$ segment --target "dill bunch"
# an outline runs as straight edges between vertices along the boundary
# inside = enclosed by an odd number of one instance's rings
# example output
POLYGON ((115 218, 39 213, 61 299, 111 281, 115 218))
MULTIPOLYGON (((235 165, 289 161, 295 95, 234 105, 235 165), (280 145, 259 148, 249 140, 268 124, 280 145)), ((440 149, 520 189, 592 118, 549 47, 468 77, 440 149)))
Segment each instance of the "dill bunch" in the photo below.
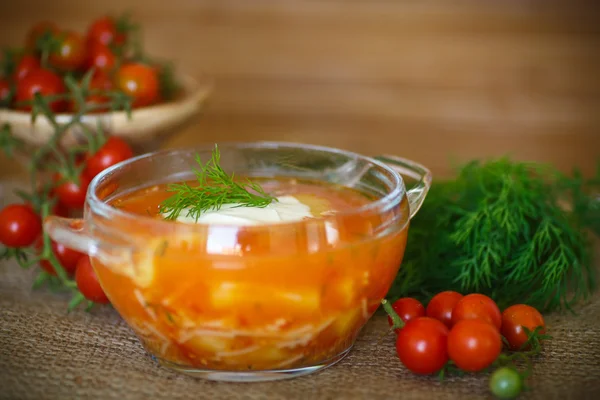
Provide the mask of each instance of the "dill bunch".
POLYGON ((175 193, 161 203, 159 210, 167 220, 176 220, 182 212, 186 211, 188 216, 193 218, 197 221, 205 211, 218 210, 225 204, 237 204, 237 207, 265 207, 277 199, 265 193, 261 186, 251 181, 239 182, 235 181, 234 174, 228 175, 220 165, 220 153, 216 144, 208 163, 203 164, 199 155, 195 156, 199 168, 194 170, 198 184, 193 187, 186 182, 167 185, 167 191, 175 193))
POLYGON ((436 293, 445 290, 454 290, 465 294, 475 292, 487 294, 502 307, 516 303, 525 303, 544 311, 569 308, 575 303, 588 297, 595 288, 595 271, 592 265, 589 232, 600 233, 600 162, 595 178, 586 179, 577 171, 571 176, 563 175, 550 166, 533 163, 515 162, 505 158, 484 162, 474 161, 461 167, 455 179, 434 183, 421 210, 411 222, 407 248, 402 266, 388 294, 390 301, 409 295, 427 301, 436 293))

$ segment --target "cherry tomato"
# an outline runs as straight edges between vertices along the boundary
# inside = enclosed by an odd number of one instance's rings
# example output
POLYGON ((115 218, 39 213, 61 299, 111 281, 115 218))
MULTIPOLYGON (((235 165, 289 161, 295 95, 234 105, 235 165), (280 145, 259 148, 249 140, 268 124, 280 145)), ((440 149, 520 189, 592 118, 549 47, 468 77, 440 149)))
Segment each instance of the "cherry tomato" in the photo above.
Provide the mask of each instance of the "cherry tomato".
POLYGON ((437 320, 426 317, 420 317, 411 320, 399 331, 397 338, 396 347, 397 353, 402 363, 412 372, 425 375, 434 373, 438 371, 445 365, 448 360, 447 345, 448 329, 444 324, 437 320))
POLYGON ((475 293, 464 296, 455 306, 452 312, 452 323, 453 325, 462 320, 467 319, 481 319, 490 323, 500 330, 502 321, 501 313, 495 302, 487 296, 475 293))
POLYGON ((451 291, 445 291, 439 293, 432 298, 427 306, 426 313, 427 316, 441 321, 451 329, 452 323, 452 311, 457 303, 463 298, 463 295, 457 292, 451 291))
POLYGON ((9 106, 11 102, 12 93, 11 92, 11 87, 10 83, 6 80, 4 79, 0 79, 0 106, 9 106))
MULTIPOLYGON (((55 188, 55 192, 60 202, 65 206, 72 209, 81 209, 84 205, 88 187, 90 180, 85 174, 81 174, 79 178, 79 184, 70 181, 62 183, 55 188)), ((54 178, 57 180, 61 179, 59 175, 54 178)))
POLYGON ((122 45, 125 41, 125 34, 118 32, 118 30, 115 21, 112 17, 104 16, 94 21, 89 28, 87 35, 88 44, 99 43, 107 46, 111 44, 122 45))
MULTIPOLYGON (((68 217, 69 213, 69 210, 62 204, 58 201, 57 200, 50 211, 50 215, 58 216, 63 217, 68 217)), ((26 203, 27 207, 29 207, 31 211, 35 213, 41 218, 41 214, 36 213, 34 206, 30 203, 26 203)))
POLYGON ((52 22, 48 21, 41 21, 32 27, 27 34, 26 39, 26 48, 29 50, 34 50, 36 47, 38 39, 42 37, 46 33, 56 34, 59 30, 58 26, 52 22))
POLYGON ((118 70, 115 77, 115 87, 131 97, 133 101, 133 107, 141 107, 153 104, 159 100, 159 84, 157 72, 153 67, 139 63, 128 63, 122 65, 118 70))
POLYGON ((110 136, 104 145, 93 155, 88 158, 86 162, 86 168, 84 172, 90 180, 98 174, 109 167, 123 161, 127 160, 133 156, 133 152, 129 144, 119 137, 110 136))
POLYGON ((49 62, 54 67, 66 71, 74 71, 82 68, 87 60, 87 51, 83 37, 79 34, 75 32, 65 32, 58 35, 57 36, 61 43, 56 50, 49 54, 49 62))
POLYGON ((519 304, 508 307, 502 314, 502 326, 501 333, 507 340, 511 349, 516 350, 522 349, 523 345, 527 342, 527 334, 523 328, 524 327, 533 332, 537 327, 542 327, 539 333, 545 333, 545 322, 542 315, 533 307, 523 304, 519 304))
POLYGON ((502 367, 498 369, 491 375, 489 384, 490 390, 495 397, 499 399, 512 399, 517 397, 522 392, 523 381, 518 372, 511 368, 507 367, 502 367))
POLYGON ((62 217, 68 217, 69 215, 69 211, 67 207, 59 201, 56 201, 56 202, 52 208, 51 213, 51 215, 62 217))
MULTIPOLYGON (((47 260, 40 260, 39 264, 41 268, 49 274, 53 276, 56 276, 57 274, 54 268, 51 263, 47 260)), ((39 254, 41 254, 43 247, 43 241, 42 237, 40 237, 35 246, 38 253, 39 254)))
MULTIPOLYGON (((79 260, 84 254, 69 248, 60 243, 53 241, 52 240, 51 245, 52 250, 58 261, 65 271, 70 275, 74 274, 79 260)), ((49 261, 44 260, 40 262, 42 268, 52 275, 57 275, 53 267, 49 261)), ((43 246, 43 239, 41 236, 36 243, 36 247, 40 253, 43 246)))
POLYGON ((502 341, 499 331, 490 323, 480 319, 465 319, 457 322, 452 328, 448 336, 448 354, 450 359, 461 369, 465 371, 472 372, 480 371, 486 368, 494 362, 500 354, 502 347, 502 341))
POLYGON ((0 212, 0 242, 9 247, 26 247, 32 245, 36 239, 40 234, 42 230, 41 220, 29 206, 25 204, 12 204, 3 208, 0 212))
POLYGON ((90 83, 90 89, 95 89, 107 91, 113 89, 113 83, 110 77, 105 72, 97 71, 94 75, 90 83))
POLYGON ((106 72, 111 70, 115 65, 116 61, 116 57, 112 50, 108 46, 101 43, 92 43, 90 46, 88 60, 88 68, 94 68, 98 71, 106 72))
POLYGON ((15 68, 14 77, 15 81, 19 82, 33 71, 37 70, 41 68, 39 59, 32 55, 24 55, 19 61, 15 68))
MULTIPOLYGON (((414 318, 421 317, 425 316, 425 309, 423 305, 417 300, 413 298, 402 298, 393 303, 392 308, 405 323, 414 318)), ((393 321, 388 315, 388 321, 390 326, 393 326, 393 321)), ((396 329, 396 333, 398 333, 400 329, 396 329)))
POLYGON ((75 280, 80 291, 87 299, 96 303, 107 304, 109 301, 100 285, 96 274, 91 264, 88 255, 80 258, 77 264, 75 275, 75 280))
MULTIPOLYGON (((112 89, 112 80, 105 74, 101 72, 97 72, 92 78, 89 85, 89 90, 96 90, 107 91, 112 89)), ((108 102, 111 100, 106 96, 99 93, 95 93, 87 96, 86 101, 87 106, 96 105, 107 105, 100 108, 92 110, 90 109, 87 113, 93 113, 104 112, 109 107, 108 102)), ((77 103, 72 100, 69 104, 69 110, 73 112, 77 112, 78 108, 77 103)))
MULTIPOLYGON (((32 71, 17 84, 16 99, 15 97, 16 102, 31 101, 34 97, 35 93, 39 93, 44 96, 54 95, 62 93, 65 91, 65 87, 61 78, 51 71, 44 69, 37 69, 39 70, 32 71)), ((50 108, 55 112, 60 112, 64 110, 66 102, 59 100, 54 101, 50 102, 50 108)), ((33 107, 30 105, 23 105, 18 107, 20 110, 30 111, 33 107)))

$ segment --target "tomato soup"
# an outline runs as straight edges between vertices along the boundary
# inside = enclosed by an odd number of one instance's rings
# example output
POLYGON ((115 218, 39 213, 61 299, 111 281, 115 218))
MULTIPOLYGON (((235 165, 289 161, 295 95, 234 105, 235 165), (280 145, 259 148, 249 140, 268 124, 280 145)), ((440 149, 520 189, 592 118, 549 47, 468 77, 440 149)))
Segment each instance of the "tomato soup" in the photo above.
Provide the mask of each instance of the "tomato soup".
MULTIPOLYGON (((170 227, 186 223, 174 221, 164 222, 164 231, 148 233, 128 265, 104 265, 93 259, 98 277, 113 305, 133 328, 147 349, 161 360, 184 367, 213 370, 250 371, 299 368, 324 362, 337 356, 350 348, 361 328, 378 306, 398 270, 406 242, 406 201, 384 213, 348 213, 373 202, 374 198, 358 190, 335 185, 287 178, 258 179, 264 191, 274 196, 291 196, 310 208, 313 218, 299 222, 249 226, 219 226, 190 224, 189 233, 176 233, 170 227)), ((156 185, 110 200, 111 205, 125 211, 163 220, 159 205, 171 195, 166 185, 156 185)), ((122 232, 139 228, 123 225, 122 232)))

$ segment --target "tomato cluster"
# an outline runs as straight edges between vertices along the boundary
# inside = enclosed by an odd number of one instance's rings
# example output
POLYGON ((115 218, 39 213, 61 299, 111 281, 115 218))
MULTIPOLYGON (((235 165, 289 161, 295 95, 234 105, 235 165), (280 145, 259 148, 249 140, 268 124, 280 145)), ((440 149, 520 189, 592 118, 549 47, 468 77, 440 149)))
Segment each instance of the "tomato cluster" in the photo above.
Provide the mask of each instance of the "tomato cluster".
MULTIPOLYGON (((431 374, 439 372, 451 361, 460 370, 468 372, 477 372, 487 369, 498 359, 503 349, 503 336, 509 349, 513 351, 529 350, 528 340, 531 332, 545 333, 545 323, 543 317, 535 308, 522 304, 510 306, 502 312, 493 300, 487 296, 475 293, 466 295, 451 291, 446 291, 438 294, 431 299, 426 308, 417 300, 412 298, 403 298, 396 301, 391 307, 405 325, 397 329, 396 350, 401 361, 407 369, 418 374, 431 374)), ((493 375, 493 381, 504 383, 503 377, 515 376, 504 368, 493 375)), ((390 325, 394 326, 392 318, 388 317, 390 325)))
POLYGON ((13 60, 4 60, 5 65, 13 65, 9 70, 1 71, 0 84, 0 106, 26 111, 32 110, 31 102, 37 92, 44 96, 54 96, 49 102, 50 108, 54 113, 67 112, 77 112, 77 103, 60 96, 68 91, 63 79, 67 75, 81 78, 93 68, 93 78, 89 84, 89 92, 84 102, 98 107, 93 112, 105 112, 108 107, 107 98, 101 94, 109 90, 126 94, 131 98, 132 107, 144 107, 161 101, 160 78, 161 67, 135 54, 132 43, 132 27, 110 16, 105 16, 92 22, 85 34, 62 29, 52 22, 41 22, 31 27, 26 37, 24 49, 13 56, 13 60))
MULTIPOLYGON (((58 174, 55 178, 55 185, 52 190, 54 205, 51 210, 51 214, 61 216, 67 216, 71 210, 79 210, 83 208, 89 183, 94 177, 105 169, 130 158, 135 155, 128 143, 118 137, 110 136, 97 152, 85 155, 82 160, 83 166, 78 182, 66 181, 58 174)), ((41 216, 37 214, 31 204, 12 204, 3 208, 0 212, 0 243, 9 248, 23 248, 32 247, 39 258, 40 267, 50 275, 56 276, 57 272, 48 258, 43 256, 43 241, 41 216)), ((51 247, 54 258, 69 276, 74 276, 79 290, 88 300, 98 303, 109 302, 101 288, 89 261, 90 257, 52 241, 51 247)))

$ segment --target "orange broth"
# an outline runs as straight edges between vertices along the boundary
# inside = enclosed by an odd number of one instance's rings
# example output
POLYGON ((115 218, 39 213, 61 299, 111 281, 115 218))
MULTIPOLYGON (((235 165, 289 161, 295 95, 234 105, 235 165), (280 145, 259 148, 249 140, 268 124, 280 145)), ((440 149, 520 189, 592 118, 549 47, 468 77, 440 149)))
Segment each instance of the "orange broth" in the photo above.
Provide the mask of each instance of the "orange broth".
MULTIPOLYGON (((334 212, 333 223, 317 216, 313 224, 289 223, 262 229, 258 227, 211 228, 189 234, 174 234, 173 230, 149 233, 145 241, 149 250, 136 255, 132 266, 106 266, 92 260, 100 281, 113 305, 133 328, 147 349, 161 360, 192 368, 242 371, 297 368, 324 362, 348 349, 387 291, 399 267, 405 249, 407 225, 399 221, 382 233, 375 232, 375 227, 407 211, 406 201, 386 215, 352 215, 335 218, 335 212, 344 212, 374 201, 359 191, 339 186, 283 178, 260 180, 261 186, 273 196, 291 195, 310 207, 314 216, 334 212)), ((159 218, 159 204, 171 195, 164 185, 157 185, 113 200, 110 204, 127 212, 159 218)), ((123 225, 123 231, 134 228, 123 225)))

